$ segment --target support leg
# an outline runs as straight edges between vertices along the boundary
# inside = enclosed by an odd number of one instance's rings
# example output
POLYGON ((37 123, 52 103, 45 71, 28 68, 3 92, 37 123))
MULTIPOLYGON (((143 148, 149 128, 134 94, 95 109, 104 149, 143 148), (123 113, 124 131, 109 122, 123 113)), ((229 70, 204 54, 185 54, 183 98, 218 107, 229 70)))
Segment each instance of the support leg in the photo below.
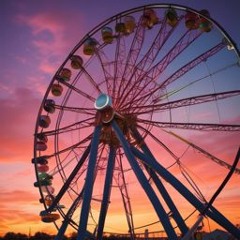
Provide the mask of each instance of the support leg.
POLYGON ((155 210, 166 232, 168 236, 171 240, 177 240, 178 238, 172 226, 168 216, 157 196, 153 189, 149 183, 146 177, 142 171, 135 158, 130 148, 128 143, 124 137, 124 136, 121 130, 115 121, 112 121, 112 126, 118 138, 121 143, 127 158, 139 182, 145 191, 155 210))
POLYGON ((99 125, 95 127, 95 128, 91 145, 89 160, 89 161, 86 178, 85 182, 85 186, 83 200, 81 211, 79 227, 78 232, 77 240, 85 240, 87 225, 89 213, 91 200, 93 188, 94 180, 94 173, 96 165, 96 162, 98 150, 99 139, 101 131, 101 125, 99 125))
POLYGON ((100 240, 102 239, 104 226, 106 216, 109 202, 111 190, 112 181, 113 177, 113 173, 115 162, 116 150, 114 147, 110 147, 110 151, 108 161, 107 170, 105 180, 104 189, 103 198, 101 206, 99 219, 98 224, 97 235, 97 239, 100 240))

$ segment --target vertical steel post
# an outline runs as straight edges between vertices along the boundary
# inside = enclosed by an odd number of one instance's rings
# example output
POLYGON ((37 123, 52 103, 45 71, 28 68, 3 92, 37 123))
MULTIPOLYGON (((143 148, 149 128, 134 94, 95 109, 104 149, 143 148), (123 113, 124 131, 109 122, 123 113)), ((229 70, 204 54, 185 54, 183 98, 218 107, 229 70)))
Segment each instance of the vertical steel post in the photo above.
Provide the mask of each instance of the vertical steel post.
POLYGON ((99 140, 101 131, 101 125, 99 125, 95 127, 95 128, 91 145, 89 160, 87 171, 87 173, 85 183, 85 187, 83 197, 83 201, 81 211, 79 227, 78 232, 77 240, 85 240, 87 225, 89 213, 91 200, 93 190, 94 180, 94 173, 96 165, 96 161, 97 157, 99 140))
POLYGON ((114 169, 115 163, 116 151, 115 147, 111 146, 110 147, 110 151, 108 161, 106 174, 105 179, 103 197, 100 212, 100 214, 98 224, 97 235, 97 239, 100 240, 102 239, 104 226, 110 197, 111 192, 111 188, 113 176, 114 169))

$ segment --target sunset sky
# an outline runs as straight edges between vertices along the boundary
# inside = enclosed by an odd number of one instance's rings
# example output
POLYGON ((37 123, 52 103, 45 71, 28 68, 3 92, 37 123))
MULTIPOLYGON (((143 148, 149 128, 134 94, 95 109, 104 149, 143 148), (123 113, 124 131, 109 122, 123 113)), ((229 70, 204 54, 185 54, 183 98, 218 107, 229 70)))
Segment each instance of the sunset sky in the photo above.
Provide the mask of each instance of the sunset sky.
MULTIPOLYGON (((41 102, 53 75, 77 42, 88 32, 102 21, 122 11, 135 7, 151 3, 161 3, 160 1, 148 0, 45 0, 38 1, 25 0, 0 0, 0 24, 1 28, 0 47, 1 51, 0 62, 1 66, 0 95, 0 105, 1 109, 0 120, 0 141, 1 145, 0 164, 0 236, 9 231, 26 233, 40 231, 55 233, 53 224, 43 224, 38 216, 43 207, 39 202, 39 194, 37 189, 32 186, 35 181, 34 166, 30 163, 33 156, 33 137, 37 115, 41 102)), ((174 3, 188 6, 197 10, 208 9, 212 18, 218 22, 228 33, 239 47, 240 45, 240 33, 239 29, 240 21, 239 14, 240 4, 239 0, 220 0, 216 1, 204 0, 166 0, 162 3, 174 3)), ((234 176, 228 187, 226 197, 227 201, 223 207, 231 206, 230 215, 234 209, 239 211, 238 216, 231 219, 240 225, 240 194, 239 176, 234 176)), ((212 185, 216 184, 216 179, 208 178, 212 185)))

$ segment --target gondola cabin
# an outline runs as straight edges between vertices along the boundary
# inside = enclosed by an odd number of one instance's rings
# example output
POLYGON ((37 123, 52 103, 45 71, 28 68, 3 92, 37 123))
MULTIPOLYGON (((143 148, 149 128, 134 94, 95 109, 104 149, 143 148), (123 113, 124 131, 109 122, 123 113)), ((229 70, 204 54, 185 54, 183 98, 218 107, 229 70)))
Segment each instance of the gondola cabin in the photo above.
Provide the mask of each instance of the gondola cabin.
POLYGON ((47 146, 46 142, 39 140, 37 140, 36 145, 36 150, 39 151, 43 151, 47 150, 47 146))
POLYGON ((178 22, 178 16, 176 11, 174 10, 176 9, 170 9, 166 11, 165 15, 167 23, 172 27, 176 26, 176 25, 178 22))
POLYGON ((43 107, 46 112, 50 113, 54 113, 55 111, 55 101, 51 99, 47 99, 44 104, 44 107, 43 107))
POLYGON ((38 123, 40 127, 44 128, 48 128, 51 122, 51 120, 49 116, 47 115, 41 115, 39 118, 39 122, 38 123))
MULTIPOLYGON (((204 32, 210 32, 212 28, 212 26, 211 22, 204 17, 200 16, 199 21, 199 29, 204 32)), ((201 9, 200 13, 205 16, 208 17, 210 17, 210 15, 208 11, 209 10, 204 10, 206 9, 202 10, 201 9)))
POLYGON ((112 28, 108 27, 103 27, 101 30, 102 40, 105 41, 103 42, 108 44, 112 43, 113 39, 113 32, 112 28))
POLYGON ((149 29, 150 29, 156 24, 160 21, 159 20, 157 16, 155 11, 152 9, 149 9, 145 10, 145 11, 142 18, 142 24, 143 26, 148 28, 149 29))
POLYGON ((36 150, 39 151, 45 151, 47 148, 47 143, 48 139, 44 134, 40 134, 37 136, 36 145, 36 150))
POLYGON ((88 38, 85 42, 83 47, 83 51, 85 55, 93 55, 95 51, 95 46, 96 48, 97 43, 96 39, 92 38, 88 38))
POLYGON ((198 29, 199 25, 199 17, 196 13, 192 12, 187 12, 185 16, 185 25, 188 29, 193 30, 198 29))
POLYGON ((52 181, 47 179, 43 179, 45 180, 41 180, 39 181, 34 183, 35 188, 36 187, 45 186, 51 186, 52 185, 52 181))
POLYGON ((136 27, 136 25, 135 18, 132 16, 127 16, 124 18, 125 30, 127 34, 129 34, 133 32, 136 27))
POLYGON ((50 223, 54 222, 60 218, 60 215, 56 213, 48 213, 48 214, 41 216, 41 220, 46 223, 50 223))
POLYGON ((45 156, 41 156, 39 157, 33 158, 32 161, 33 164, 38 164, 43 165, 48 164, 47 158, 45 156))
MULTIPOLYGON (((66 81, 70 81, 71 76, 72 74, 71 70, 67 68, 63 68, 60 73, 59 76, 61 80, 66 81)), ((71 59, 71 63, 72 65, 72 61, 71 59)))
POLYGON ((56 83, 52 85, 51 91, 53 95, 57 97, 62 95, 63 89, 63 87, 58 83, 56 83))
MULTIPOLYGON (((73 55, 71 58, 71 67, 76 70, 80 69, 81 68, 83 64, 83 60, 82 57, 81 57, 78 55, 73 55)), ((70 79, 71 75, 71 71, 68 69, 70 72, 68 72, 65 68, 66 73, 65 74, 68 78, 69 76, 68 80, 70 79)))
POLYGON ((126 34, 126 27, 124 23, 122 22, 120 22, 116 24, 115 29, 116 33, 121 34, 126 34))
POLYGON ((49 170, 49 166, 45 164, 41 165, 38 165, 37 167, 37 171, 41 173, 46 172, 50 171, 49 170))

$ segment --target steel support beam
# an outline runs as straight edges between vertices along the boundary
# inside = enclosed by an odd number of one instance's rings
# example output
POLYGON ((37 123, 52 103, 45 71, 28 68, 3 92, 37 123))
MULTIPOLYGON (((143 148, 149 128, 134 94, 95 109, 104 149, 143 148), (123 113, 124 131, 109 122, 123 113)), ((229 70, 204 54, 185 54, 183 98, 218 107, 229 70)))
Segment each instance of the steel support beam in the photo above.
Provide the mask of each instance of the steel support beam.
MULTIPOLYGON (((184 235, 188 232, 188 228, 185 223, 183 219, 173 201, 168 192, 163 184, 161 180, 154 170, 146 166, 148 165, 144 164, 146 168, 153 180, 163 198, 168 206, 172 213, 173 218, 177 224, 182 234, 184 235)), ((136 128, 131 128, 134 138, 138 141, 136 142, 141 142, 141 148, 145 153, 146 154, 153 158, 155 158, 154 157, 144 141, 144 140, 136 128)))
POLYGON ((100 240, 102 239, 105 220, 108 208, 111 191, 113 175, 114 168, 115 164, 116 150, 115 148, 110 146, 110 151, 107 165, 107 169, 105 179, 103 197, 100 212, 98 223, 97 235, 97 239, 100 240))
POLYGON ((142 171, 142 170, 136 160, 130 148, 129 144, 125 138, 121 130, 116 122, 117 121, 112 121, 112 126, 124 150, 126 156, 138 180, 145 192, 152 204, 159 218, 168 236, 171 240, 175 240, 179 239, 173 228, 169 219, 168 215, 162 205, 153 189, 149 183, 148 180, 142 171))
MULTIPOLYGON (((140 151, 136 148, 132 146, 131 149, 135 156, 142 160, 142 161, 150 167, 154 169, 158 174, 170 184, 190 203, 197 209, 200 213, 204 211, 205 207, 205 204, 200 201, 176 178, 157 161, 156 159, 146 155, 146 154, 140 151)), ((236 237, 240 237, 240 230, 238 229, 225 217, 216 209, 212 206, 205 214, 209 217, 236 237)))
POLYGON ((101 130, 101 125, 99 125, 95 127, 95 128, 91 145, 89 160, 86 177, 85 183, 85 187, 83 197, 83 201, 81 211, 79 227, 78 232, 77 240, 81 240, 85 239, 87 229, 87 225, 90 208, 91 199, 93 190, 94 180, 94 174, 95 170, 98 151, 98 147, 101 130))

